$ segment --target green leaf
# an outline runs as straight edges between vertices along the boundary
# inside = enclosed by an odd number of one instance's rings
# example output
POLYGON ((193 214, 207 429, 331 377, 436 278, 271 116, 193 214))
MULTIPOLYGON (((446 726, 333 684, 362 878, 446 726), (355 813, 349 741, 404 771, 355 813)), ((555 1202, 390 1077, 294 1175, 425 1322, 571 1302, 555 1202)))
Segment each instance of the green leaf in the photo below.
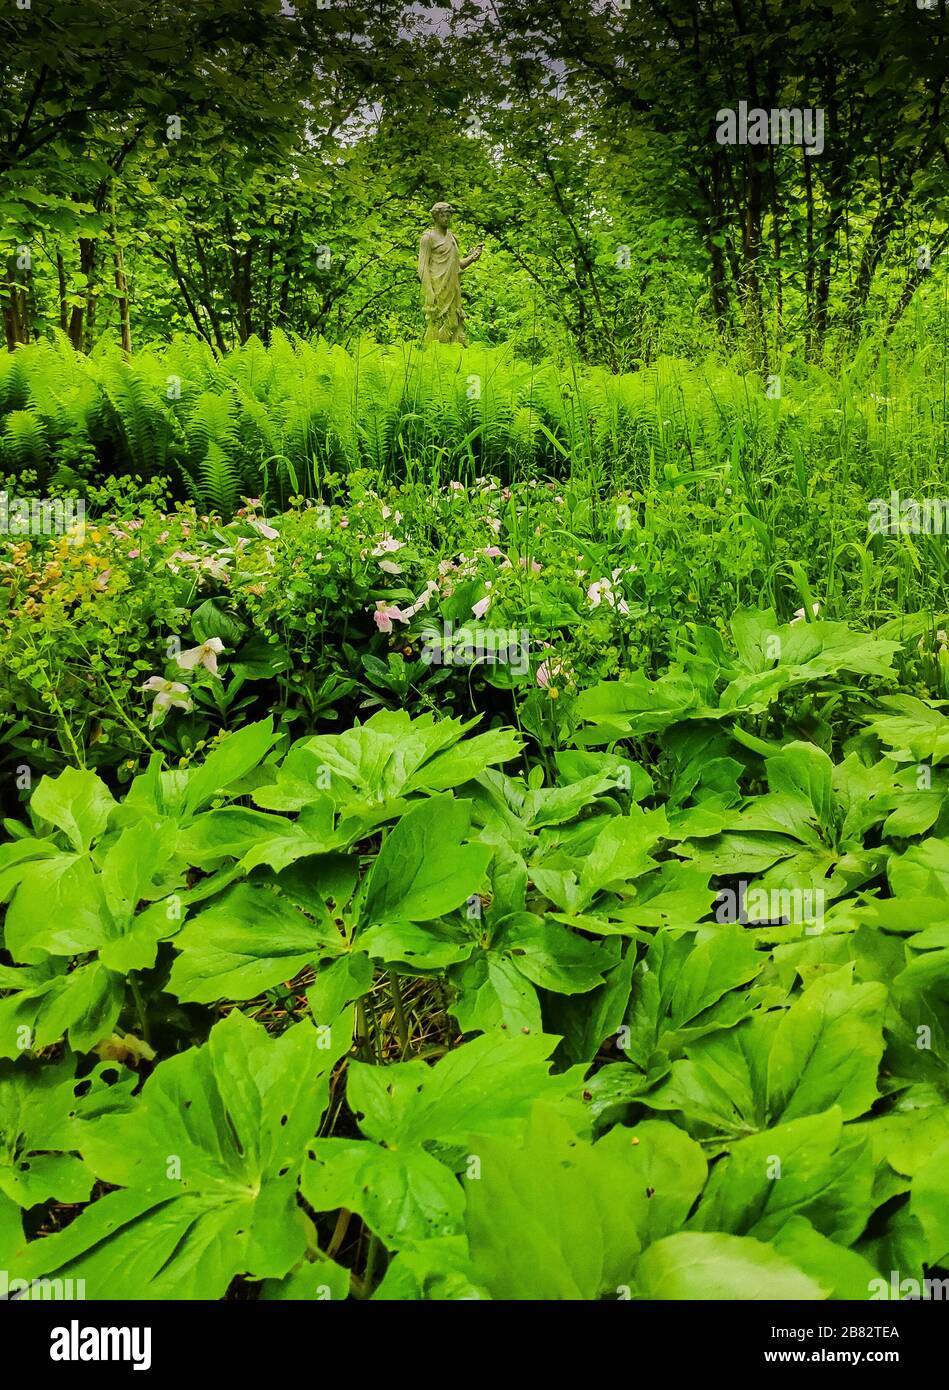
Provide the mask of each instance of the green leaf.
POLYGON ((644 1186, 634 1180, 633 1146, 591 1145, 579 1140, 567 1124, 543 1105, 536 1106, 523 1139, 478 1138, 472 1150, 480 1162, 480 1175, 466 1182, 467 1210, 466 1222, 474 1277, 496 1300, 594 1300, 629 1286, 641 1244, 648 1200, 644 1186))
POLYGON ((268 718, 257 723, 248 725, 233 733, 228 734, 209 755, 203 764, 190 774, 185 791, 183 805, 184 814, 191 817, 216 796, 225 792, 227 788, 258 765, 278 739, 272 728, 272 719, 268 718))
POLYGON ((149 1077, 134 1108, 90 1122, 79 1146, 86 1163, 101 1180, 123 1188, 96 1201, 62 1232, 30 1245, 13 1273, 27 1277, 52 1273, 85 1279, 90 1298, 112 1298, 117 1288, 129 1299, 221 1298, 237 1273, 254 1278, 282 1278, 298 1262, 305 1248, 303 1221, 296 1204, 296 1185, 306 1146, 316 1130, 328 1100, 328 1076, 335 1059, 332 1051, 319 1049, 316 1030, 304 1021, 275 1039, 235 1010, 213 1028, 206 1044, 163 1061, 149 1077))
POLYGON ((913 1177, 910 1202, 910 1212, 918 1221, 924 1233, 927 1251, 926 1260, 930 1266, 945 1266, 949 1248, 949 1142, 945 1142, 927 1157, 913 1177))
POLYGON ((635 1275, 639 1296, 660 1301, 768 1301, 775 1300, 808 1301, 824 1299, 824 1293, 819 1283, 773 1247, 752 1238, 716 1233, 681 1232, 669 1236, 650 1246, 638 1261, 635 1275))
POLYGON ((300 1179, 303 1195, 316 1212, 345 1208, 358 1214, 391 1251, 409 1243, 457 1233, 461 1228, 465 1202, 460 1182, 448 1168, 421 1148, 386 1149, 361 1140, 329 1139, 314 1142, 300 1179))
POLYGON ((0 1063, 0 1191, 24 1209, 51 1200, 67 1204, 82 1203, 89 1198, 94 1176, 81 1160, 69 1152, 77 1147, 77 1097, 74 1059, 65 1059, 51 1064, 0 1063))
POLYGON ((732 1144, 728 1157, 717 1162, 699 1208, 691 1224, 694 1229, 752 1235, 764 1241, 776 1235, 791 1217, 804 1216, 818 1232, 846 1247, 860 1236, 873 1209, 874 1166, 866 1142, 846 1137, 839 1108, 827 1112, 782 1124, 732 1144))
POLYGON ((31 811, 37 817, 52 824, 65 833, 75 849, 84 853, 104 831, 116 803, 105 784, 94 773, 68 767, 57 778, 46 776, 37 785, 30 802, 31 811))
POLYGON ((768 1061, 767 1090, 769 1114, 784 1121, 839 1105, 845 1119, 852 1119, 868 1110, 878 1098, 877 1074, 884 1045, 882 1029, 886 990, 880 983, 852 984, 853 966, 822 976, 795 1002, 778 1023, 768 1061))
POLYGON ((583 1117, 579 1101, 580 1080, 576 1069, 552 1076, 548 1060, 558 1040, 542 1034, 535 1036, 490 1034, 463 1044, 431 1066, 419 1060, 380 1067, 350 1062, 346 1096, 365 1134, 394 1148, 436 1140, 443 1144, 466 1144, 472 1134, 499 1134, 518 1129, 537 1099, 583 1117))
POLYGON ((189 921, 178 934, 174 943, 178 952, 169 979, 169 988, 181 1001, 210 1003, 220 999, 243 1000, 252 998, 279 983, 293 980, 303 969, 329 956, 335 956, 345 949, 345 939, 324 912, 322 921, 315 921, 281 895, 268 888, 244 883, 234 887, 189 921))
POLYGON ((422 922, 434 920, 461 906, 482 887, 491 855, 490 847, 466 842, 470 824, 471 805, 445 796, 433 797, 411 808, 389 833, 372 869, 363 917, 367 924, 401 920, 422 922))
POLYGON ((462 1032, 484 1032, 500 1031, 540 1033, 542 1027, 541 1010, 535 987, 526 979, 512 959, 499 954, 477 949, 464 962, 449 969, 447 978, 456 993, 449 1006, 449 1011, 456 1020, 462 1032))

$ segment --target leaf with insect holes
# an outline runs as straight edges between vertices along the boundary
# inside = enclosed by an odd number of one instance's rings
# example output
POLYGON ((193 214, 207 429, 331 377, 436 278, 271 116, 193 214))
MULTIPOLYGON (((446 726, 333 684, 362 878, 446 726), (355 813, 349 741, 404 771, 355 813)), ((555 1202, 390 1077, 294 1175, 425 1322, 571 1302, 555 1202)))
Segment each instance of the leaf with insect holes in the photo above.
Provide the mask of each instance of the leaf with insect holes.
POLYGON ((147 1079, 134 1105, 124 1113, 108 1114, 87 1123, 77 1147, 91 1171, 104 1182, 121 1188, 97 1200, 63 1231, 30 1245, 10 1269, 18 1277, 49 1276, 83 1278, 90 1298, 111 1298, 119 1288, 126 1299, 220 1298, 239 1272, 254 1278, 283 1278, 302 1256, 306 1242, 303 1219, 296 1202, 297 1180, 304 1154, 328 1102, 328 1074, 352 1040, 343 1029, 324 1050, 311 1023, 299 1022, 276 1039, 235 1010, 211 1030, 207 1043, 164 1060, 147 1079))

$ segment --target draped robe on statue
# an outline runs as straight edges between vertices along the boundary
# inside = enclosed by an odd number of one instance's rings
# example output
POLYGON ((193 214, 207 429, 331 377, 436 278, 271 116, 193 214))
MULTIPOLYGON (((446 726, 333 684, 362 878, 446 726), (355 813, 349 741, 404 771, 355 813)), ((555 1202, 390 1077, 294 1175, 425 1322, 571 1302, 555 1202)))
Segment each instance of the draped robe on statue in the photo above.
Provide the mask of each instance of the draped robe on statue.
POLYGON ((428 326, 425 341, 465 344, 467 340, 463 328, 465 317, 462 307, 460 278, 461 270, 461 257, 457 241, 452 232, 431 228, 424 233, 420 241, 418 273, 423 287, 424 310, 428 326))

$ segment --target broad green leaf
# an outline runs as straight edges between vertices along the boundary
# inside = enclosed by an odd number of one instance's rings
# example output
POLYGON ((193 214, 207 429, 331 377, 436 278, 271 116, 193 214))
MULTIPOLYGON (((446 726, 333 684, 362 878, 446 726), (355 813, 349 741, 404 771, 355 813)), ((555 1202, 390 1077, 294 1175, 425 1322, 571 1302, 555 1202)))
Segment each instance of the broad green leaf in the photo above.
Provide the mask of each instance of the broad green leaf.
POLYGON ((467 1210, 466 1223, 474 1277, 496 1300, 594 1300, 616 1294, 632 1283, 632 1272, 641 1247, 648 1197, 630 1145, 591 1145, 577 1138, 568 1125, 544 1106, 537 1105, 523 1138, 479 1138, 471 1149, 480 1161, 480 1175, 466 1182, 467 1210))
POLYGON ((433 797, 414 806, 389 833, 373 865, 363 915, 367 925, 398 920, 417 922, 432 921, 461 906, 482 887, 491 855, 490 847, 466 841, 470 824, 470 803, 456 801, 447 795, 433 797))
POLYGON ((692 1229, 747 1234, 766 1241, 776 1235, 791 1217, 803 1216, 825 1237, 847 1246, 862 1233, 874 1205, 872 1198, 874 1168, 868 1147, 863 1140, 846 1138, 840 1111, 836 1109, 781 1124, 731 1145, 728 1156, 715 1165, 703 1199, 691 1223, 692 1229))
POLYGON ((767 1091, 769 1114, 786 1121, 839 1105, 846 1120, 854 1118, 869 1109, 878 1098, 877 1075, 884 1044, 882 1029, 886 990, 880 983, 852 984, 852 966, 818 978, 786 1012, 777 1027, 768 1060, 767 1091))
POLYGON ((233 887, 187 923, 174 940, 178 953, 170 975, 169 988, 182 1001, 210 1003, 220 999, 247 1000, 282 982, 289 982, 310 964, 341 954, 347 943, 330 919, 314 920, 271 888, 244 883, 233 887))
POLYGON ((681 1232, 669 1236, 650 1246, 637 1262, 635 1276, 639 1297, 660 1301, 808 1301, 824 1299, 825 1294, 819 1283, 770 1245, 751 1238, 718 1233, 681 1232))
POLYGON ((344 1208, 358 1214, 391 1251, 410 1243, 460 1232, 465 1201, 460 1182, 448 1168, 420 1147, 388 1149, 363 1140, 327 1139, 314 1142, 302 1172, 301 1187, 304 1197, 317 1213, 344 1208))
POLYGON ((335 1059, 332 1051, 318 1048, 316 1029, 304 1021, 275 1039, 235 1010, 213 1028, 206 1044, 162 1061, 146 1082, 135 1106, 125 1114, 106 1115, 89 1123, 79 1148, 90 1169, 105 1182, 123 1188, 96 1201, 62 1232, 29 1246, 14 1272, 28 1277, 53 1273, 85 1280, 90 1298, 112 1298, 118 1288, 129 1299, 221 1298, 237 1273, 260 1279, 284 1277, 302 1256, 305 1244, 302 1216, 296 1205, 296 1186, 302 1160, 328 1101, 328 1075, 335 1059))
POLYGON ((110 816, 116 804, 109 790, 95 773, 68 767, 55 778, 46 775, 37 785, 30 802, 31 811, 36 817, 53 825, 64 832, 76 851, 85 852, 105 830, 110 816))
POLYGON ((443 1144, 466 1144, 472 1134, 500 1134, 519 1129, 536 1099, 564 1108, 582 1123, 578 1069, 552 1076, 549 1061, 557 1040, 542 1034, 535 1036, 490 1034, 462 1044, 431 1066, 419 1060, 380 1067, 350 1061, 347 1089, 348 1101, 366 1135, 393 1148, 437 1140, 443 1144))

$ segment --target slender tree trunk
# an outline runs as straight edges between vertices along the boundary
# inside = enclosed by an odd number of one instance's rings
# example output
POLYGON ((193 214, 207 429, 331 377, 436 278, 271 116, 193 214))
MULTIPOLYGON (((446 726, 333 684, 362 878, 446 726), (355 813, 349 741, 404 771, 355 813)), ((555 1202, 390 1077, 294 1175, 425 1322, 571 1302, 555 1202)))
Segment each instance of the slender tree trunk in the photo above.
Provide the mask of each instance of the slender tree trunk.
POLYGON ((6 283, 3 296, 3 309, 4 329, 7 346, 11 351, 17 344, 27 343, 30 339, 27 287, 19 282, 18 277, 17 255, 13 253, 8 257, 7 264, 6 283))
POLYGON ((76 350, 82 350, 89 331, 86 321, 87 317, 94 317, 94 298, 93 294, 96 257, 96 241, 90 238, 79 238, 79 251, 80 273, 87 277, 86 306, 73 306, 68 330, 71 343, 76 350))
POLYGON ((122 248, 118 238, 115 221, 115 210, 113 201, 110 229, 110 238, 112 242, 115 272, 115 283, 117 292, 122 351, 127 358, 131 355, 132 347, 128 291, 124 265, 124 258, 122 248))
POLYGON ((62 332, 66 333, 68 329, 68 307, 66 302, 67 288, 65 265, 61 250, 57 250, 56 255, 59 307, 59 325, 62 332))
POLYGON ((220 320, 215 310, 212 284, 204 248, 196 232, 193 232, 193 238, 201 271, 204 290, 203 306, 208 315, 217 348, 223 355, 227 350, 220 320))
POLYGON ((168 258, 187 309, 199 334, 213 347, 212 339, 198 311, 198 307, 189 290, 188 285, 178 259, 176 251, 172 248, 168 254, 168 258))

